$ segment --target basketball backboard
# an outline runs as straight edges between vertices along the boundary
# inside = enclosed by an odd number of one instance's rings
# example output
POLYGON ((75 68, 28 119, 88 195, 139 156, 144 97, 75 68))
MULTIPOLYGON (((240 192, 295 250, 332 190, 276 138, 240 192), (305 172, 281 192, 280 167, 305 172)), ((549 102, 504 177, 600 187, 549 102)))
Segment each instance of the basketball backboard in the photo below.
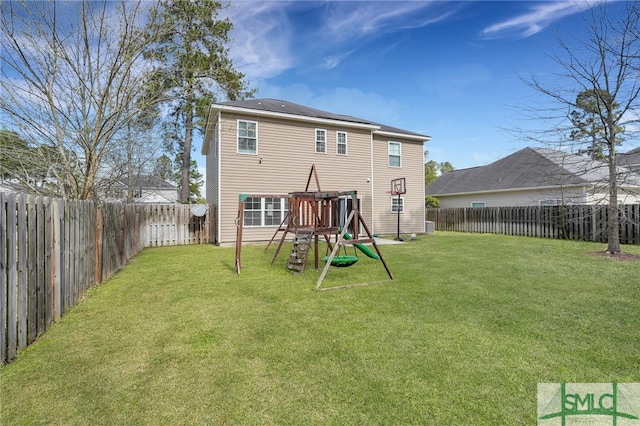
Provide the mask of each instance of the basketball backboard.
POLYGON ((390 193, 395 195, 404 194, 406 193, 406 181, 404 177, 400 178, 394 179, 391 180, 391 184, 390 193))

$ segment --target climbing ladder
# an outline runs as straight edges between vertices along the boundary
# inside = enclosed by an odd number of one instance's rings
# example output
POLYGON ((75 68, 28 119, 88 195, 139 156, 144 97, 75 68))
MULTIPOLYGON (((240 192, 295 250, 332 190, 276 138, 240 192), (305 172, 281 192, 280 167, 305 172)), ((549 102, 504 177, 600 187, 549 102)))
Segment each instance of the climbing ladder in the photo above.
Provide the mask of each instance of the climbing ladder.
POLYGON ((302 234, 296 233, 294 239, 293 247, 287 265, 288 269, 301 273, 303 272, 306 264, 307 258, 311 243, 311 234, 302 234))

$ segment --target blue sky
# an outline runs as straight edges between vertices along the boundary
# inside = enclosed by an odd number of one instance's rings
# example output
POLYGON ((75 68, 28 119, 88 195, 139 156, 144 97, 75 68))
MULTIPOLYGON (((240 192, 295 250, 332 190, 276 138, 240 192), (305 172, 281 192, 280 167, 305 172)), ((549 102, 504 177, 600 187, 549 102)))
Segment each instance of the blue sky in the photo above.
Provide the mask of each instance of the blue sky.
MULTIPOLYGON (((589 6, 597 2, 551 1, 443 1, 260 1, 234 0, 226 13, 234 24, 230 53, 238 69, 244 73, 259 98, 276 98, 338 113, 348 114, 432 136, 432 140, 425 145, 433 160, 451 162, 457 169, 487 164, 530 144, 516 139, 504 129, 524 128, 533 124, 522 120, 522 109, 535 101, 536 93, 520 79, 531 73, 542 79, 551 78, 556 64, 547 57, 557 48, 556 35, 584 38, 584 18, 589 6)), ((198 152, 195 157, 203 168, 205 164, 198 152)))

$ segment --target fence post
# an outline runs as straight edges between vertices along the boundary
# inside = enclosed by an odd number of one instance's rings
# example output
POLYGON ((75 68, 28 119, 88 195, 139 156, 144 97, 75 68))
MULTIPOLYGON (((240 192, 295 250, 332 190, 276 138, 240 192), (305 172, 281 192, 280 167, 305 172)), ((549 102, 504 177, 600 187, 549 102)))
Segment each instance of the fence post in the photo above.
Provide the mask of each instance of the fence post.
POLYGON ((53 321, 56 322, 60 320, 62 307, 61 294, 61 277, 62 273, 61 262, 62 258, 61 251, 62 232, 60 208, 61 209, 60 201, 53 199, 51 203, 52 233, 51 242, 51 275, 52 291, 53 321))
POLYGON ((7 362, 7 336, 6 332, 7 322, 7 273, 8 273, 6 261, 7 257, 7 243, 6 245, 8 231, 6 227, 7 221, 7 206, 4 193, 0 193, 0 241, 4 242, 0 246, 0 364, 7 362))
POLYGON ((17 245, 18 250, 17 257, 17 283, 18 289, 17 293, 18 299, 17 311, 18 329, 18 345, 17 350, 19 351, 27 346, 27 258, 27 231, 26 224, 27 220, 26 213, 26 196, 19 194, 17 206, 17 222, 18 220, 17 245))
POLYGON ((95 270, 95 284, 102 284, 102 268, 103 236, 103 217, 102 204, 98 204, 96 211, 96 247, 95 270))
POLYGON ((119 267, 121 267, 126 263, 125 254, 125 216, 124 205, 121 205, 119 211, 119 235, 118 246, 120 261, 119 267))
POLYGON ((17 228, 16 210, 17 204, 15 194, 9 194, 7 200, 7 245, 8 249, 7 264, 7 350, 7 361, 11 361, 16 357, 17 351, 17 265, 16 252, 17 240, 16 242, 17 228))
POLYGON ((28 211, 28 216, 27 220, 28 230, 27 234, 29 243, 28 248, 28 321, 27 344, 31 344, 35 340, 37 335, 38 315, 38 310, 37 295, 38 291, 37 268, 37 242, 40 238, 37 230, 37 205, 35 196, 29 196, 27 201, 28 211))

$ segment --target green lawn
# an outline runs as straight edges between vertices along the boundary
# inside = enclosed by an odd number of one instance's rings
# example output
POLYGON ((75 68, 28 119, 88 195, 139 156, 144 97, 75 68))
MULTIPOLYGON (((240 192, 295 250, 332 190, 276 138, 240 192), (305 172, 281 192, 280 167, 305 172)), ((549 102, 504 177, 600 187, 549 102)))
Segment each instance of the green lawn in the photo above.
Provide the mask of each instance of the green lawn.
MULTIPOLYGON (((437 233, 402 245, 380 245, 396 280, 338 291, 314 291, 319 272, 310 268, 301 276, 286 271, 286 248, 275 265, 270 265, 273 247, 265 254, 262 247, 251 246, 244 248, 242 275, 234 275, 234 248, 199 246, 147 249, 110 281, 91 291, 88 297, 11 364, 0 369, 1 424, 229 424, 336 424, 531 425, 536 423, 536 389, 539 382, 640 382, 640 263, 589 256, 588 252, 605 249, 605 245, 529 238, 471 234, 437 233)), ((380 262, 364 257, 351 268, 331 268, 322 287, 386 280, 386 274, 380 262)), ((640 246, 625 247, 624 251, 640 254, 640 246)))

